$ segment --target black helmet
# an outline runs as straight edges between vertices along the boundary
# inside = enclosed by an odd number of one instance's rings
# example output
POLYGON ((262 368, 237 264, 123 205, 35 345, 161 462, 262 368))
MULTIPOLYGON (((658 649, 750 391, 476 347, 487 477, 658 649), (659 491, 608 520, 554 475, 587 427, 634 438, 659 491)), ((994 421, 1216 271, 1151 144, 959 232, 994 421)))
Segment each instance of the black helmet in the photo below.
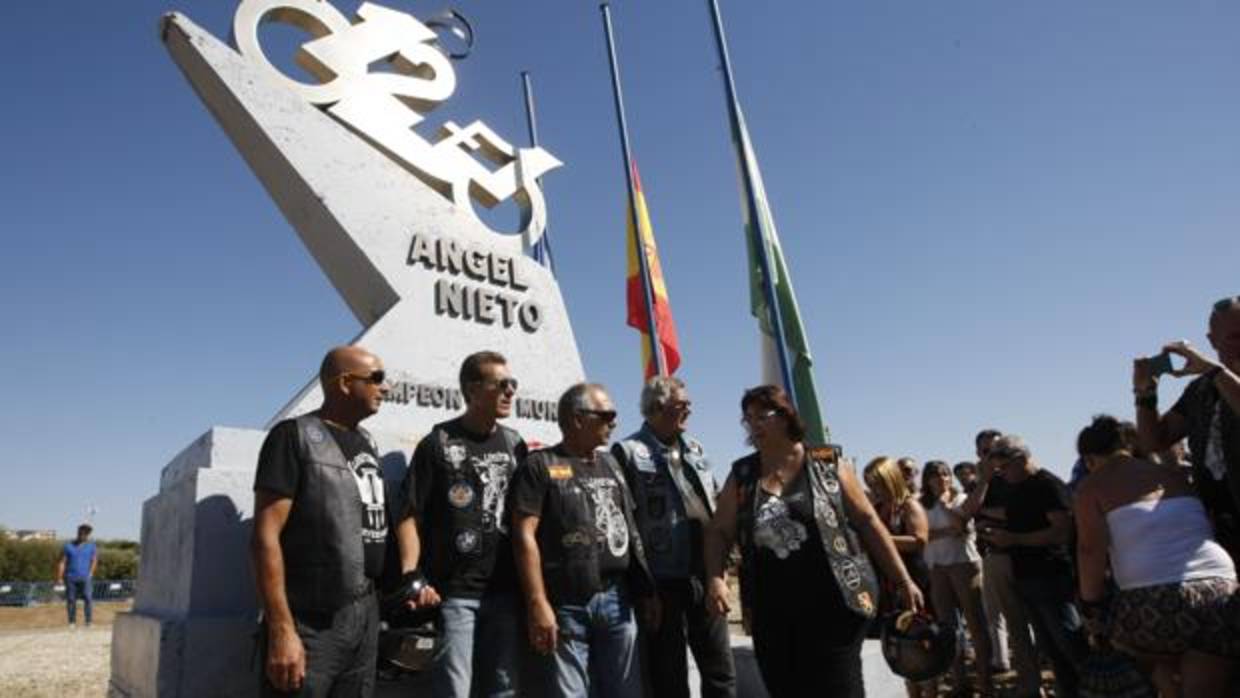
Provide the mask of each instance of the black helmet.
POLYGON ((944 674, 956 659, 960 643, 959 634, 954 627, 941 625, 929 616, 906 611, 888 616, 882 623, 881 639, 884 658, 893 673, 912 681, 922 681, 944 674))

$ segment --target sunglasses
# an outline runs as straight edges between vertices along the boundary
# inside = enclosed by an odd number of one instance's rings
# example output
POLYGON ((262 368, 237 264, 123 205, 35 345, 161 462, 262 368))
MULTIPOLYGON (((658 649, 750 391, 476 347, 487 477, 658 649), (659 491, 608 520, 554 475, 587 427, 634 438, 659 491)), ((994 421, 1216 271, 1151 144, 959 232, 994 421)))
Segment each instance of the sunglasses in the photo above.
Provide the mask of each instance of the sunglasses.
POLYGON ((777 410, 772 409, 754 414, 748 414, 741 417, 740 421, 742 425, 748 427, 770 419, 780 414, 777 410))
POLYGON ((617 419, 618 413, 614 410, 581 409, 577 411, 582 414, 593 416, 605 423, 610 424, 614 423, 617 419))
POLYGON ((512 390, 515 394, 519 387, 519 383, 517 379, 509 377, 509 378, 494 380, 480 380, 474 382, 484 385, 488 388, 497 388, 502 391, 512 390))
POLYGON ((377 369, 368 374, 361 374, 349 372, 345 372, 338 375, 337 378, 343 378, 349 380, 361 380, 376 385, 381 385, 386 382, 386 372, 382 369, 377 369))

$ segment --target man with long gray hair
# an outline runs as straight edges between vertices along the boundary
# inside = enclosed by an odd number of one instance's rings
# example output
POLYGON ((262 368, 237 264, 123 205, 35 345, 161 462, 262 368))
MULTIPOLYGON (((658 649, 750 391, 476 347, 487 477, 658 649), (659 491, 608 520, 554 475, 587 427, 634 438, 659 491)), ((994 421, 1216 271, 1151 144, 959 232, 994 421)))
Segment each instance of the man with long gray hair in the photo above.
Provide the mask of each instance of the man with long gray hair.
POLYGON ((726 618, 709 613, 705 605, 702 533, 714 512, 717 485, 701 443, 685 432, 692 405, 685 384, 678 377, 655 376, 644 385, 639 403, 644 420, 641 428, 613 446, 612 453, 620 464, 636 502, 636 519, 658 589, 662 612, 661 623, 656 627, 643 623, 640 627, 647 668, 654 698, 689 698, 686 642, 692 651, 701 676, 701 695, 705 698, 735 698, 736 678, 726 618))

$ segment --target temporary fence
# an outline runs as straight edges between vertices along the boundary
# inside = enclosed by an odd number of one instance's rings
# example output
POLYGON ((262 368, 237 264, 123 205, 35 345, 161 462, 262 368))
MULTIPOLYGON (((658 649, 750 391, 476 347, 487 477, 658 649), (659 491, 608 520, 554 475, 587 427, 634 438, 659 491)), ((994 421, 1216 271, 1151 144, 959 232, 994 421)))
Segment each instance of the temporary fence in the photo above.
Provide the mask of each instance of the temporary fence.
MULTIPOLYGON (((0 606, 30 606, 48 603, 60 603, 66 599, 66 585, 58 582, 8 582, 0 581, 0 606)), ((122 580, 92 580, 92 596, 95 601, 112 601, 130 599, 134 596, 135 580, 126 579, 122 580)))

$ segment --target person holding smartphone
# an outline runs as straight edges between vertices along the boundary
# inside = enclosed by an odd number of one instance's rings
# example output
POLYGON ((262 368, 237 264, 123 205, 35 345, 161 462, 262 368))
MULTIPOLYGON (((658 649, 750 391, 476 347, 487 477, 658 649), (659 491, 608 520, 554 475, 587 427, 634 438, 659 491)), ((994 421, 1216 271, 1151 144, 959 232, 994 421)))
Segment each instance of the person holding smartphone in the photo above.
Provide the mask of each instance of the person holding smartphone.
POLYGON ((1240 296, 1222 299, 1214 304, 1209 319, 1208 339, 1217 353, 1217 360, 1210 359, 1185 340, 1168 343, 1158 356, 1133 360, 1133 377, 1138 433, 1143 448, 1150 452, 1158 452, 1168 448, 1184 437, 1188 438, 1195 486, 1214 524, 1218 541, 1235 560, 1240 553, 1240 296), (1164 373, 1178 377, 1195 376, 1178 400, 1167 412, 1160 414, 1158 408, 1159 377, 1164 373), (1172 355, 1184 359, 1183 367, 1176 368, 1171 363, 1172 355))

